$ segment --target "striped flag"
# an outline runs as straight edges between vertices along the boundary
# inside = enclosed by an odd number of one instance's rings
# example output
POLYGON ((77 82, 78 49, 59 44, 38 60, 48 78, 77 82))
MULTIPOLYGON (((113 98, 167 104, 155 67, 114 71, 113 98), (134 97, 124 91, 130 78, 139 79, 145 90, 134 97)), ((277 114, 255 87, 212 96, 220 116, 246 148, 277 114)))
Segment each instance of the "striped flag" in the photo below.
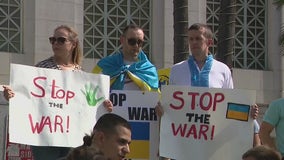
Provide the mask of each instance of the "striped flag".
POLYGON ((242 104, 232 103, 228 103, 227 107, 227 111, 226 118, 229 119, 233 119, 243 121, 248 121, 249 115, 250 105, 242 104))
POLYGON ((150 157, 150 140, 149 142, 150 136, 150 123, 148 122, 130 122, 132 133, 132 140, 130 146, 130 154, 127 155, 128 158, 137 159, 149 159, 150 157))

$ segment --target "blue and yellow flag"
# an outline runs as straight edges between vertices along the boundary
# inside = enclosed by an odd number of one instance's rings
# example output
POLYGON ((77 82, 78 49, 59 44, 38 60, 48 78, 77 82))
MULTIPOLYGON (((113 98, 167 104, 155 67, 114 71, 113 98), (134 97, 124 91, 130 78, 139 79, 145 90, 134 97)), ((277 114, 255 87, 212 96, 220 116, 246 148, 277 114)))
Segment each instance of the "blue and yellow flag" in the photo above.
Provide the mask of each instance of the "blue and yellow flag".
POLYGON ((150 157, 150 140, 149 142, 150 136, 150 123, 148 122, 130 122, 132 133, 132 140, 130 146, 130 154, 127 155, 127 157, 131 157, 133 159, 149 159, 150 157))
POLYGON ((226 118, 229 119, 233 119, 243 121, 248 121, 249 115, 250 105, 242 104, 232 103, 228 103, 227 110, 226 118))

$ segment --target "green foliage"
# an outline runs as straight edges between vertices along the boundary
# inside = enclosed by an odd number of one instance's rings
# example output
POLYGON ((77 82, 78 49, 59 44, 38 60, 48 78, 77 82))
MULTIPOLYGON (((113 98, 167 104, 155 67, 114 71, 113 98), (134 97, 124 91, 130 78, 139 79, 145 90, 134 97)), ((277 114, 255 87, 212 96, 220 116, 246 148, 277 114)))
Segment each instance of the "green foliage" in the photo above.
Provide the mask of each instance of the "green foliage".
POLYGON ((81 90, 84 95, 85 95, 87 102, 89 106, 96 106, 98 102, 102 101, 105 98, 103 97, 97 98, 97 94, 99 87, 100 86, 94 86, 94 85, 90 83, 91 84, 85 84, 85 91, 83 90, 81 90))

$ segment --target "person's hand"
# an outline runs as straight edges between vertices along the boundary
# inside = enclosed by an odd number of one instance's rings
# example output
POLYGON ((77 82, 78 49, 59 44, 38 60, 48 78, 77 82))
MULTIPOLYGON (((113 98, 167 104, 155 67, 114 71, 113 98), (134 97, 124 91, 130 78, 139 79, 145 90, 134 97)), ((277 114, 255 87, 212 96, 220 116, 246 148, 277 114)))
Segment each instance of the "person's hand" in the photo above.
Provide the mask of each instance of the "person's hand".
POLYGON ((13 97, 14 97, 15 94, 12 89, 8 86, 3 86, 3 90, 4 88, 3 92, 5 99, 8 100, 13 97))
POLYGON ((255 105, 251 105, 251 116, 254 120, 255 119, 258 117, 259 110, 259 106, 258 108, 257 104, 253 104, 255 105))
POLYGON ((109 100, 105 100, 103 103, 104 106, 108 112, 112 112, 113 108, 113 103, 109 100))
POLYGON ((164 114, 164 111, 161 105, 160 100, 155 107, 156 114, 159 118, 160 117, 164 114))

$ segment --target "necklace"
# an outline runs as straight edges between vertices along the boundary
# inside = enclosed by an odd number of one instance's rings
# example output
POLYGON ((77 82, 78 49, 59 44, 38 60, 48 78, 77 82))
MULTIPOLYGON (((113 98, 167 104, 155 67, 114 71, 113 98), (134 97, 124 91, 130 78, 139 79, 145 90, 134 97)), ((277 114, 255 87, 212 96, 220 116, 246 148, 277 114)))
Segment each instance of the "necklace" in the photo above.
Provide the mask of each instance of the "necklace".
POLYGON ((57 65, 57 67, 61 70, 75 70, 75 68, 76 68, 74 64, 70 64, 66 65, 64 64, 60 64, 62 65, 57 65))
POLYGON ((74 67, 76 65, 72 64, 61 64, 62 66, 67 67, 74 67))

